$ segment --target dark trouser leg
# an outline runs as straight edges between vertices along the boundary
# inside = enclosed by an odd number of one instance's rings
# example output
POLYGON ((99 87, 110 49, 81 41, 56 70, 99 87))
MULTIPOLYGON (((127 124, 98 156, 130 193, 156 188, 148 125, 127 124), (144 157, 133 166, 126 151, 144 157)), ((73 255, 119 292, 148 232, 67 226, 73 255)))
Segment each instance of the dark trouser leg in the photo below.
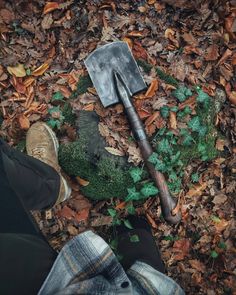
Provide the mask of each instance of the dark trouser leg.
MULTIPOLYGON (((20 199, 10 185, 4 169, 2 153, 0 153, 0 267, 0 294, 9 295, 17 294, 22 295, 37 294, 39 289, 51 268, 57 254, 48 244, 43 238, 33 218, 23 202, 24 198, 20 199)), ((26 204, 28 204, 38 197, 37 194, 34 194, 31 201, 26 204)), ((30 186, 26 178, 24 184, 30 186)), ((22 175, 18 179, 25 179, 22 175)), ((23 168, 19 173, 25 171, 23 168)), ((40 198, 42 202, 44 200, 40 198)))
POLYGON ((123 259, 120 262, 125 270, 129 269, 135 262, 137 260, 144 262, 148 264, 160 272, 165 273, 165 268, 158 248, 152 235, 150 227, 145 219, 138 217, 134 216, 130 216, 129 220, 134 229, 131 230, 124 226, 118 227, 118 253, 122 255, 123 259), (130 240, 133 235, 137 236, 139 241, 133 242, 130 240))

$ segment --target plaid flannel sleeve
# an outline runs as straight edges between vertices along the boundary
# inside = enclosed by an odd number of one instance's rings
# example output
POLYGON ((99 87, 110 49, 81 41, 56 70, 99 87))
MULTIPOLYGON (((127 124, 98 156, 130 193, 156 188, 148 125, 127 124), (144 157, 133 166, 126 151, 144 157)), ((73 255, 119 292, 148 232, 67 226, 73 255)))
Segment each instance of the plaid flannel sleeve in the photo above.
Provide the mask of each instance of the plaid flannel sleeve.
POLYGON ((151 294, 180 295, 184 294, 183 290, 171 279, 154 269, 150 266, 142 262, 137 261, 126 273, 107 243, 100 237, 91 231, 87 231, 75 237, 65 245, 59 254, 47 278, 39 291, 39 295, 62 294, 100 294, 104 295, 121 294, 151 294))

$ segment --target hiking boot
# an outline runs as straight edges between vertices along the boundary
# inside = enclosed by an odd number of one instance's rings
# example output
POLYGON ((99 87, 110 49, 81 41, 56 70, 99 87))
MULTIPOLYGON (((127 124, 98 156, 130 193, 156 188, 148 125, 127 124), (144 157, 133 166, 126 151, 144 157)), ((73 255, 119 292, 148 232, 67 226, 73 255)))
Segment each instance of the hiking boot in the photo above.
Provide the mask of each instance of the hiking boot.
POLYGON ((37 122, 31 126, 27 133, 26 140, 26 146, 27 154, 39 160, 52 167, 56 170, 60 177, 60 188, 58 197, 56 203, 57 204, 64 201, 70 197, 71 190, 67 183, 65 179, 61 174, 60 169, 58 162, 58 152, 59 144, 57 138, 55 134, 50 127, 46 124, 42 122, 37 122))

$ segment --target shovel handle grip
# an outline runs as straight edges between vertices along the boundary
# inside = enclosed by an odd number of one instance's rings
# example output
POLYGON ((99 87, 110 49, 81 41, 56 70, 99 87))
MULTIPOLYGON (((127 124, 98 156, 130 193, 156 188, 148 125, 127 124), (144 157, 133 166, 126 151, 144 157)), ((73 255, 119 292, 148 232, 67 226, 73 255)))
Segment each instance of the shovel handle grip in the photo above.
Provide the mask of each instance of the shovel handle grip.
POLYGON ((176 208, 177 204, 176 200, 172 196, 169 191, 163 174, 158 171, 156 171, 154 165, 148 161, 149 157, 153 152, 152 148, 147 138, 146 132, 140 119, 134 107, 131 102, 126 105, 124 104, 128 119, 132 129, 134 136, 138 143, 141 153, 149 172, 153 179, 160 192, 159 193, 161 208, 164 219, 168 222, 172 224, 178 224, 181 220, 181 214, 179 210, 174 216, 172 213, 173 209, 176 208))

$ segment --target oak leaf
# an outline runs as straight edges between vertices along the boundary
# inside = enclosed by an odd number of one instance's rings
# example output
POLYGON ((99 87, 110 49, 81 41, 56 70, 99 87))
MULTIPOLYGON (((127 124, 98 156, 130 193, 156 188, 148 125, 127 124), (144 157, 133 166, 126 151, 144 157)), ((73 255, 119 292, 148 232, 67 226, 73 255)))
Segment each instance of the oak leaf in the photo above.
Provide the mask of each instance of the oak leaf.
POLYGON ((23 114, 21 114, 18 119, 20 127, 22 130, 28 130, 30 126, 30 122, 28 118, 23 114))

